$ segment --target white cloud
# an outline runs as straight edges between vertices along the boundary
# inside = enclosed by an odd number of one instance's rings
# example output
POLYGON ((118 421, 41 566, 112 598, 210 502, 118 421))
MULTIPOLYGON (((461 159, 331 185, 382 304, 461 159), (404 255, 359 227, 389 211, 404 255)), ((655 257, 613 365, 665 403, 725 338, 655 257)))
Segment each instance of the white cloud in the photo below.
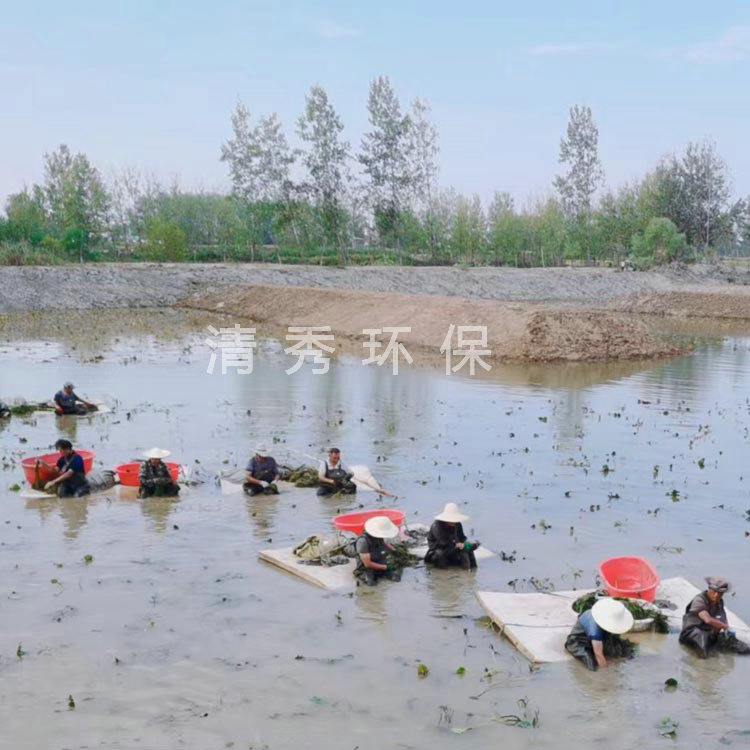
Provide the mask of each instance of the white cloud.
POLYGON ((324 21, 320 21, 315 24, 313 28, 315 34, 323 38, 331 40, 353 38, 361 36, 361 32, 358 29, 334 22, 324 21))
POLYGON ((732 62, 750 59, 750 26, 736 26, 731 28, 721 36, 713 40, 697 44, 684 48, 683 52, 685 57, 690 60, 703 63, 726 62, 732 62))

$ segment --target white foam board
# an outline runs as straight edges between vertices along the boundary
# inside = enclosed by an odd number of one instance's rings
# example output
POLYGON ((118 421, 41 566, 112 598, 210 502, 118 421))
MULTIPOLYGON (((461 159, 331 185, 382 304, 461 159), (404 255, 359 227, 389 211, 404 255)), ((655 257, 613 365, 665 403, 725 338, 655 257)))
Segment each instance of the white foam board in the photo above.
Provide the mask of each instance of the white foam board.
POLYGON ((280 568, 293 575, 326 590, 339 591, 347 591, 355 588, 356 582, 353 573, 356 567, 356 560, 350 559, 346 564, 331 566, 319 566, 300 564, 300 559, 293 554, 291 548, 268 550, 263 550, 259 553, 259 557, 266 562, 280 568))
MULTIPOLYGON (((477 592, 477 597, 482 608, 508 639, 529 660, 536 663, 561 662, 572 658, 564 648, 564 643, 576 619, 576 613, 570 608, 574 600, 589 592, 585 590, 542 593, 477 592)), ((687 605, 700 590, 683 578, 677 577, 662 581, 656 593, 656 598, 668 600, 677 606, 675 610, 662 609, 674 627, 680 627, 683 614, 687 605)), ((748 630, 747 625, 731 611, 727 610, 728 620, 731 627, 746 632, 741 634, 744 639, 748 630)))

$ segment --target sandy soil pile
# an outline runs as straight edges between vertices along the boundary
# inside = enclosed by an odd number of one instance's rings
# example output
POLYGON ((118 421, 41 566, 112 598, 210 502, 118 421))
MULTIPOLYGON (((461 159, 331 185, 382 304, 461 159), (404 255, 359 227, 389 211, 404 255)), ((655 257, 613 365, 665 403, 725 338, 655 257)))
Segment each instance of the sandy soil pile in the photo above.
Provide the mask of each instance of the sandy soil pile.
POLYGON ((619 311, 691 318, 700 317, 720 319, 750 320, 750 291, 747 287, 731 288, 713 287, 706 291, 689 290, 665 292, 657 294, 652 293, 638 296, 614 305, 619 311))
POLYGON ((679 350, 655 337, 642 322, 611 313, 546 310, 531 306, 460 298, 266 286, 228 288, 208 294, 197 293, 180 304, 187 307, 220 312, 229 316, 252 320, 262 332, 263 324, 275 329, 280 326, 330 326, 335 336, 364 341, 363 329, 396 326, 410 327, 412 331, 398 336, 407 346, 438 351, 451 325, 487 326, 488 344, 493 359, 508 361, 576 361, 610 359, 643 359, 677 354, 679 350))

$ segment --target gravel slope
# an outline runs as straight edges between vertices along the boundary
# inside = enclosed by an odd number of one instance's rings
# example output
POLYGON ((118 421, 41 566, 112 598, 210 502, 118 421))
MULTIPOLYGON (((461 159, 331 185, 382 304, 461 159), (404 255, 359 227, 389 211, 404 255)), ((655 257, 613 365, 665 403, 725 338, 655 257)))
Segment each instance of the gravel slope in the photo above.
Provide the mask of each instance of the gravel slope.
POLYGON ((0 312, 49 309, 85 309, 107 307, 137 307, 170 306, 197 290, 211 291, 224 285, 266 285, 299 286, 449 296, 517 302, 545 302, 561 305, 613 308, 624 299, 654 293, 678 292, 693 287, 705 292, 711 287, 733 289, 734 285, 723 283, 726 273, 704 266, 658 272, 621 273, 608 269, 582 268, 520 269, 500 268, 475 268, 464 270, 455 267, 411 268, 389 267, 335 268, 249 264, 92 264, 46 267, 0 267, 0 312))

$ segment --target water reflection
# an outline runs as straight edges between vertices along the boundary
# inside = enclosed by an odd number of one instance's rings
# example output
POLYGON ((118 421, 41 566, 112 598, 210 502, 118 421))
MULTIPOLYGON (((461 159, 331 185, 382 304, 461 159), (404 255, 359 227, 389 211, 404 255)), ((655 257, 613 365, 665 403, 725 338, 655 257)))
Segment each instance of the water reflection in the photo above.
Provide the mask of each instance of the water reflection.
POLYGON ((42 521, 48 519, 54 511, 57 511, 63 523, 63 536, 68 540, 73 540, 77 538, 80 531, 88 522, 89 508, 94 506, 106 498, 99 497, 63 498, 49 497, 51 498, 28 499, 25 504, 26 509, 37 511, 42 521))
POLYGON ((252 527, 254 537, 259 541, 266 541, 272 534, 274 530, 274 521, 278 511, 279 505, 279 495, 260 495, 253 497, 245 496, 245 505, 248 517, 252 527))
POLYGON ((152 528, 155 532, 162 533, 167 529, 169 518, 178 506, 179 498, 159 497, 148 497, 139 500, 141 512, 150 522, 152 528))

